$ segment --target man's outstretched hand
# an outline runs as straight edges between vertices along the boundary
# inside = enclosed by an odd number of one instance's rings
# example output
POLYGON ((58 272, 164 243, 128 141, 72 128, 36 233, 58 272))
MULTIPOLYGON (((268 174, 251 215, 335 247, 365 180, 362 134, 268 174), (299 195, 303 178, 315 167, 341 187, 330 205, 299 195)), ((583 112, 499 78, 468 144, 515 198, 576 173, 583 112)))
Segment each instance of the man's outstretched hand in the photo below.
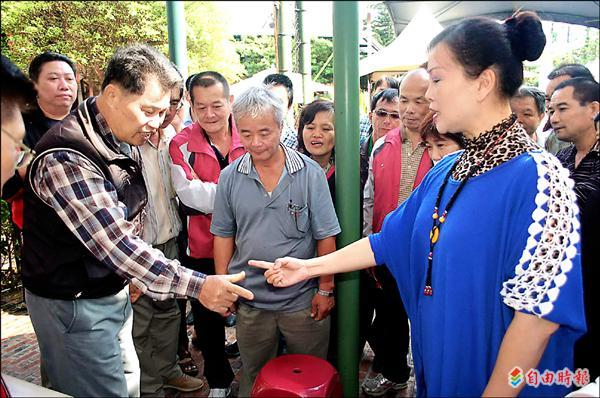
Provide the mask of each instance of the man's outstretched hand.
POLYGON ((252 292, 235 284, 240 281, 244 280, 246 272, 242 272, 231 275, 210 275, 206 277, 198 299, 205 307, 224 316, 228 316, 234 309, 234 304, 238 299, 238 297, 242 297, 251 301, 254 297, 252 292))
POLYGON ((262 268, 266 270, 264 274, 267 282, 277 287, 287 287, 310 278, 305 260, 298 259, 290 257, 278 258, 274 263, 265 261, 251 260, 247 263, 251 266, 262 268))

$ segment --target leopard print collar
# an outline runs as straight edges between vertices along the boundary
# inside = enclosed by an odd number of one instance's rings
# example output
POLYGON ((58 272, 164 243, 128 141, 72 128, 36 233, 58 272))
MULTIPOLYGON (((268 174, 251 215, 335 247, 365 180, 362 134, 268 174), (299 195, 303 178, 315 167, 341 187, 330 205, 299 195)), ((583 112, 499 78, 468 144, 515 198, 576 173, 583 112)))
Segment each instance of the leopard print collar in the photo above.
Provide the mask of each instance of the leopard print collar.
POLYGON ((472 176, 480 175, 503 163, 508 161, 526 152, 540 148, 529 137, 522 126, 517 120, 515 114, 511 115, 487 131, 472 139, 466 139, 465 150, 458 161, 459 162, 452 175, 452 178, 459 181, 465 178, 472 166, 481 161, 481 166, 472 176), (487 148, 494 144, 504 133, 504 135, 487 156, 483 158, 487 148))

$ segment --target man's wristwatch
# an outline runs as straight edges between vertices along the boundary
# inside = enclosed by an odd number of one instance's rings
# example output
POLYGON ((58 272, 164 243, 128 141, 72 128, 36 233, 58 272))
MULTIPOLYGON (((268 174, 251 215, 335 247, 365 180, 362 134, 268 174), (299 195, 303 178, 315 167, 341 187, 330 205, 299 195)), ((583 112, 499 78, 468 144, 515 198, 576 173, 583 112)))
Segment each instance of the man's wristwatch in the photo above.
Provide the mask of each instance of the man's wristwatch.
POLYGON ((329 297, 333 297, 334 295, 334 290, 329 291, 320 289, 318 289, 316 293, 322 296, 329 297))

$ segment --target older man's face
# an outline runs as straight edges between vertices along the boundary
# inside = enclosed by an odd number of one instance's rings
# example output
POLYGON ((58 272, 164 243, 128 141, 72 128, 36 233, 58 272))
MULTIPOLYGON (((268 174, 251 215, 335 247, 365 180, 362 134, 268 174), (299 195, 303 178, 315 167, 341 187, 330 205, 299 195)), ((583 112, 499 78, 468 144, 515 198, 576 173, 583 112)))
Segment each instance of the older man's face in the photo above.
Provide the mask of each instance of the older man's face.
POLYGON ((193 87, 193 107, 195 115, 199 124, 209 135, 221 133, 229 129, 229 119, 232 109, 233 97, 226 98, 223 85, 219 82, 208 87, 196 86, 193 87))
POLYGON ((158 80, 154 77, 150 77, 146 82, 145 87, 145 91, 140 95, 128 93, 122 88, 117 85, 113 85, 110 89, 111 93, 110 98, 111 107, 110 112, 109 125, 116 138, 131 145, 142 145, 155 133, 162 124, 170 106, 170 93, 163 90, 158 80))
POLYGON ((250 154, 255 162, 269 161, 272 157, 276 155, 279 149, 280 138, 282 125, 277 123, 273 114, 269 112, 254 118, 251 116, 244 116, 236 120, 236 124, 240 137, 241 143, 250 154))
POLYGON ((544 113, 539 113, 534 97, 524 96, 522 97, 513 97, 510 101, 511 110, 517 117, 518 121, 522 124, 528 135, 532 136, 535 132, 544 117, 544 113))

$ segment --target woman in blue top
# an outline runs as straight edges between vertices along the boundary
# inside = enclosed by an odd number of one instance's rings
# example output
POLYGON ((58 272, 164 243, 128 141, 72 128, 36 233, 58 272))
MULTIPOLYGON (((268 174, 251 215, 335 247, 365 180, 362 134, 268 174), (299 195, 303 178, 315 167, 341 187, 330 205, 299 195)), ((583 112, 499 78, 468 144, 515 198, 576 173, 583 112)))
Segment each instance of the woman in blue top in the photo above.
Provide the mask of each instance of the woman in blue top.
POLYGON ((431 82, 427 93, 438 131, 462 132, 466 140, 465 150, 445 158, 430 171, 421 184, 399 208, 387 216, 381 231, 329 255, 308 260, 282 258, 272 264, 253 260, 250 264, 266 268, 267 281, 275 286, 287 286, 318 275, 350 271, 385 263, 394 275, 412 325, 412 344, 418 395, 423 396, 506 396, 527 395, 565 396, 569 388, 556 383, 566 381, 564 377, 551 380, 538 377, 538 387, 525 384, 525 376, 530 369, 537 369, 540 375, 572 369, 573 343, 585 330, 579 248, 579 225, 572 182, 558 160, 531 142, 522 126, 511 113, 509 99, 523 81, 523 60, 536 60, 543 51, 545 39, 540 20, 534 13, 520 12, 501 24, 489 18, 470 18, 447 28, 432 40, 429 47, 428 69, 431 82))

